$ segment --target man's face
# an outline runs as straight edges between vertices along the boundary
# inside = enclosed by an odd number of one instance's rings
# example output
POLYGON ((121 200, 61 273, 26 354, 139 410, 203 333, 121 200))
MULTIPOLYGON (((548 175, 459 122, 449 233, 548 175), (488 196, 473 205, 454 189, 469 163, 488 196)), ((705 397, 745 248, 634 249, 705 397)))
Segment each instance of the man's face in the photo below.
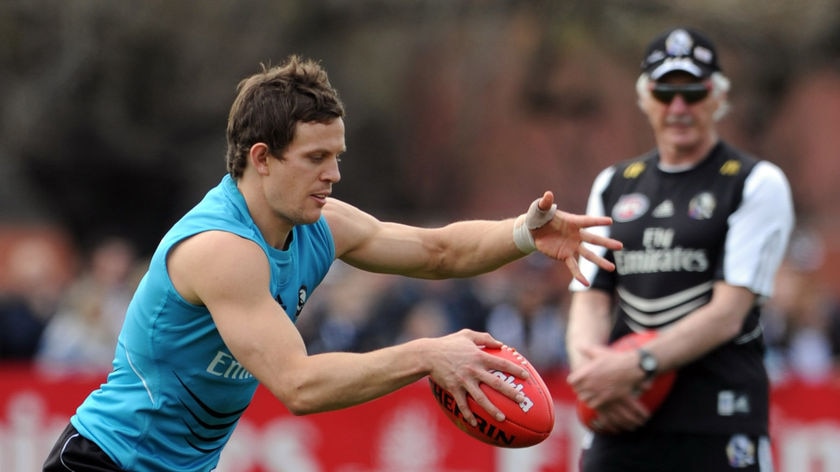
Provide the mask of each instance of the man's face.
POLYGON ((327 197, 331 194, 333 184, 340 180, 339 157, 345 150, 345 130, 343 120, 338 118, 326 124, 320 123, 298 123, 293 140, 286 149, 282 159, 268 159, 271 169, 270 176, 265 184, 265 190, 268 203, 275 215, 294 225, 312 223, 318 220, 327 197))
POLYGON ((701 146, 715 134, 713 115, 720 105, 720 99, 712 96, 711 83, 707 80, 700 80, 686 73, 673 72, 656 81, 650 81, 650 93, 643 95, 641 99, 641 106, 648 118, 659 146, 675 150, 677 153, 688 152, 701 146))

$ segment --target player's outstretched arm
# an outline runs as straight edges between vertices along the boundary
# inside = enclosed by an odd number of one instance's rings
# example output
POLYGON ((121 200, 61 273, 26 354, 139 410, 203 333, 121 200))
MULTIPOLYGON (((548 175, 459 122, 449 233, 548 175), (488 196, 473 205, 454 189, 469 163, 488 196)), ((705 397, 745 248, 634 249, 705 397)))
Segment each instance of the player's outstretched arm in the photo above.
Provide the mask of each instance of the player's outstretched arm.
POLYGON ((517 218, 497 221, 479 220, 460 221, 437 228, 425 228, 381 221, 349 204, 331 198, 323 210, 334 237, 337 257, 356 267, 375 272, 400 274, 413 277, 435 279, 451 277, 468 277, 492 271, 537 249, 549 256, 564 262, 578 280, 587 283, 578 268, 576 257, 581 256, 608 270, 614 269, 612 264, 586 247, 585 243, 616 249, 621 247, 621 242, 583 230, 584 228, 611 224, 611 218, 576 215, 556 210, 551 191, 546 193, 532 204, 528 212, 517 218))

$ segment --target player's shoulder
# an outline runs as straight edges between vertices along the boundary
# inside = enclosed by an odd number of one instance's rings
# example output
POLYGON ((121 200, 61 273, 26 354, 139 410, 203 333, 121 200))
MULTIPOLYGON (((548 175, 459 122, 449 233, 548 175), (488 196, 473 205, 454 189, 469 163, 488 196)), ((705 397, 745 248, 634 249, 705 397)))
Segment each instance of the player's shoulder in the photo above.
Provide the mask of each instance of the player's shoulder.
POLYGON ((383 223, 370 214, 346 202, 330 197, 322 210, 322 214, 333 240, 335 251, 335 257, 341 257, 353 249, 363 246, 379 234, 384 227, 383 223))
POLYGON ((786 184, 787 178, 783 170, 777 164, 735 147, 725 142, 721 142, 720 149, 718 156, 720 163, 719 171, 721 175, 730 176, 739 176, 752 181, 767 181, 779 184, 786 184))
POLYGON ((656 150, 652 150, 646 153, 617 162, 603 171, 601 176, 607 176, 625 180, 631 180, 639 178, 643 174, 650 169, 655 167, 657 154, 656 150))
POLYGON ((190 267, 200 267, 205 271, 215 267, 225 267, 231 264, 241 266, 252 266, 254 262, 266 260, 266 254, 257 242, 228 231, 220 230, 209 230, 192 235, 180 241, 172 247, 167 258, 170 269, 183 261, 187 262, 190 267))
POLYGON ((726 177, 745 177, 751 173, 759 163, 764 162, 762 159, 752 154, 721 140, 713 151, 712 159, 716 161, 719 174, 726 177))
POLYGON ((655 167, 656 151, 651 151, 645 154, 617 162, 601 170, 594 180, 592 186, 592 195, 598 194, 603 195, 609 193, 614 193, 614 188, 624 188, 625 185, 630 184, 638 179, 649 169, 655 167))
POLYGON ((656 167, 656 161, 659 154, 655 148, 647 152, 618 162, 612 165, 612 172, 618 177, 626 179, 635 179, 650 169, 656 167))
POLYGON ((213 230, 199 233, 182 240, 172 248, 167 257, 167 271, 174 287, 184 299, 194 304, 206 304, 216 294, 238 290, 243 292, 247 289, 266 286, 269 264, 267 255, 257 242, 227 231, 213 230))

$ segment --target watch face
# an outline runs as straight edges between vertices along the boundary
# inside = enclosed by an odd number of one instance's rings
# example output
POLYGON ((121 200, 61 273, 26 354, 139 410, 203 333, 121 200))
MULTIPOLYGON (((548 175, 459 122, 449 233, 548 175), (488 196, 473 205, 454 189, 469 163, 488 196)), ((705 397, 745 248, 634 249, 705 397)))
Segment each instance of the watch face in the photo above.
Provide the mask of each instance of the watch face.
POLYGON ((640 366, 645 372, 649 374, 653 374, 657 370, 658 364, 656 358, 646 351, 641 351, 640 366))

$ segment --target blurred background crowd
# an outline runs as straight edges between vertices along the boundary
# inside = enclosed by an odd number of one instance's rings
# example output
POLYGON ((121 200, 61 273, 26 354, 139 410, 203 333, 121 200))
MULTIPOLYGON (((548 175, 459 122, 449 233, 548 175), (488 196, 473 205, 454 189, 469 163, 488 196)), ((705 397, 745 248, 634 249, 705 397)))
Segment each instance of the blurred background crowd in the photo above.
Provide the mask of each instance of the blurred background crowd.
MULTIPOLYGON (((643 47, 651 36, 675 24, 698 27, 717 41, 724 72, 733 80, 732 111, 721 126, 725 140, 780 165, 791 179, 800 224, 764 319, 771 376, 778 381, 792 375, 815 380, 837 375, 840 364, 840 185, 840 150, 840 9, 834 0, 637 1, 383 0, 201 2, 172 1, 6 0, 0 3, 0 208, 0 362, 32 362, 53 373, 107 370, 125 308, 160 235, 223 175, 225 116, 239 79, 294 52, 321 60, 347 106, 347 154, 335 195, 385 219, 431 225, 460 218, 501 218, 519 213, 546 188, 554 191, 563 210, 583 213, 590 182, 603 166, 642 153, 652 146, 651 135, 635 103, 634 84, 643 47)), ((465 327, 488 331, 523 352, 541 371, 565 370, 564 337, 568 276, 565 267, 535 255, 488 275, 465 280, 415 281, 361 272, 338 263, 302 313, 299 325, 311 351, 368 350, 420 336, 435 336, 465 327)))
MULTIPOLYGON (((537 253, 492 273, 469 279, 426 281, 369 273, 337 262, 297 322, 311 352, 342 351, 366 351, 420 337, 438 336, 464 328, 486 331, 521 351, 542 373, 563 373, 567 368, 564 343, 569 277, 566 268, 537 253)), ((71 261, 66 242, 55 229, 32 228, 18 233, 8 249, 0 303, 0 362, 30 362, 50 374, 105 373, 109 368, 119 330, 130 298, 147 265, 131 241, 120 236, 106 235, 71 261)), ((768 347, 767 364, 774 382, 796 377, 810 382, 836 378, 840 372, 840 301, 817 274, 824 261, 824 242, 814 233, 798 232, 777 280, 777 294, 768 302, 763 324, 768 347)))

